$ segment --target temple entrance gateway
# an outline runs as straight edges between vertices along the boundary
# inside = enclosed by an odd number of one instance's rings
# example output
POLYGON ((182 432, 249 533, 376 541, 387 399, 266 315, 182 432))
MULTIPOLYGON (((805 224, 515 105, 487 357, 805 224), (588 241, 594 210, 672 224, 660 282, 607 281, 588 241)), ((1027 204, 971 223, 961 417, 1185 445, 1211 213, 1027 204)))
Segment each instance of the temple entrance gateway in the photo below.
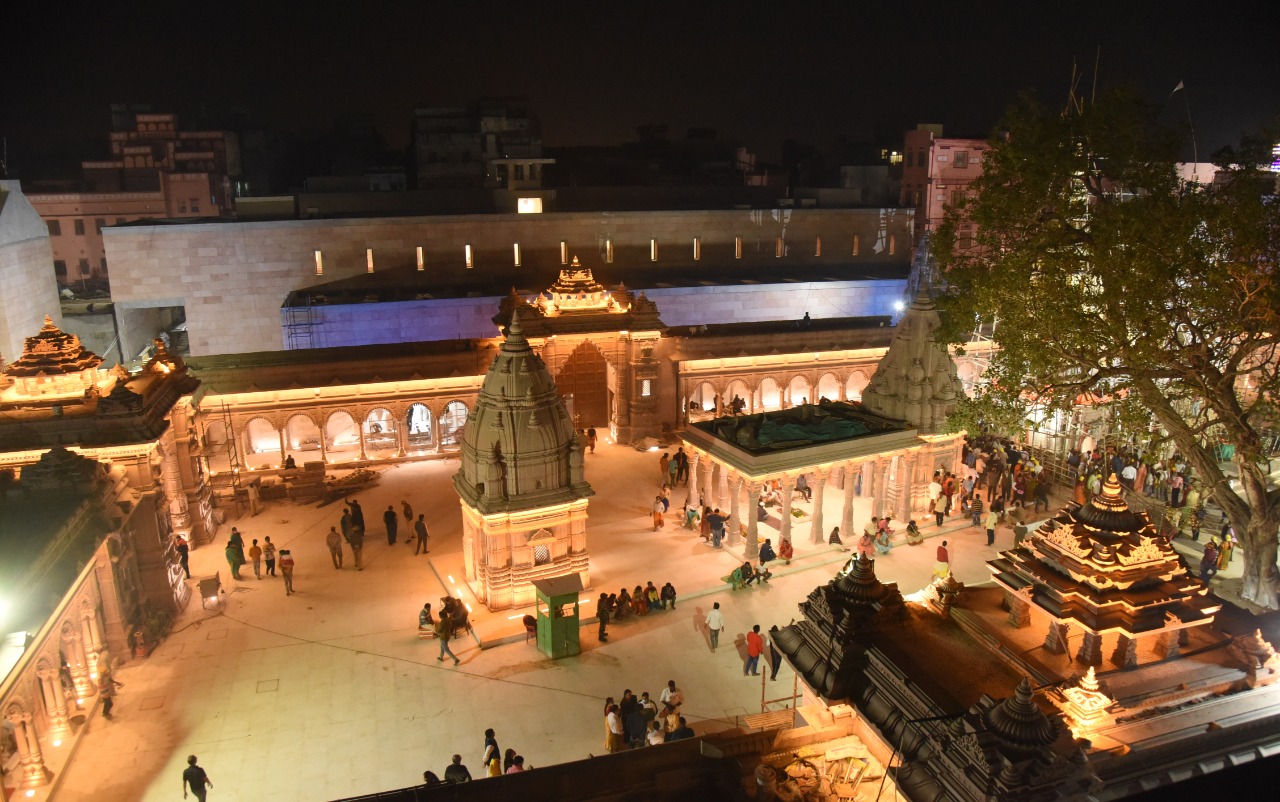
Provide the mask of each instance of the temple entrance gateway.
POLYGON ((607 379, 608 365, 606 358, 597 346, 589 342, 583 342, 572 351, 556 378, 556 385, 562 397, 572 396, 573 404, 574 424, 576 428, 593 427, 604 427, 609 425, 609 403, 607 379))

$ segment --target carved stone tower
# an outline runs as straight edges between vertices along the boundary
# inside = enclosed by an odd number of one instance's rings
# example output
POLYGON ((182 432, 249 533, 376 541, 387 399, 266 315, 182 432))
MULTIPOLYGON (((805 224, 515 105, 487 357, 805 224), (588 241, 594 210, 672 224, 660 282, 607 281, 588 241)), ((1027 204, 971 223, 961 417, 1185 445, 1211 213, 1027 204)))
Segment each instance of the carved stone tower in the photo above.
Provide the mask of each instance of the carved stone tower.
POLYGON ((863 403, 872 410, 889 417, 908 421, 921 434, 936 434, 944 431, 946 420, 963 394, 963 386, 957 375, 957 368, 947 349, 936 342, 934 332, 941 323, 932 301, 926 293, 920 293, 913 302, 897 326, 889 348, 863 393, 863 403))
POLYGON ((463 515, 463 548, 466 577, 492 611, 534 604, 533 580, 580 573, 584 587, 589 584, 586 536, 587 504, 593 492, 584 479, 583 448, 546 366, 523 335, 518 309, 499 353, 487 373, 462 440, 461 468, 454 478, 463 515))

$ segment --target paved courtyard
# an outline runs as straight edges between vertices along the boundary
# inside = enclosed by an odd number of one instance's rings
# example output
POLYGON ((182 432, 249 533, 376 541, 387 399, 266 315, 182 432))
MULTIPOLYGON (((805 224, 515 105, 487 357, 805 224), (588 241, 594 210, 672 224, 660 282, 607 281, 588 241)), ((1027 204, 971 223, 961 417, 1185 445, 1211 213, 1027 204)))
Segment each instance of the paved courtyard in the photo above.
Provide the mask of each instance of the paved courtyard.
MULTIPOLYGON (((484 650, 473 636, 453 642, 463 664, 438 663, 436 643, 416 639, 417 611, 461 581, 461 519, 451 482, 456 458, 384 468, 377 486, 358 494, 368 523, 364 571, 333 569, 323 541, 343 507, 269 503, 258 517, 227 521, 217 544, 192 551, 193 577, 221 571, 227 591, 224 612, 206 611, 196 597, 152 656, 128 662, 116 672, 122 688, 111 722, 92 712, 69 768, 58 779, 58 799, 175 800, 186 756, 195 752, 215 783, 211 800, 326 800, 415 784, 427 768, 440 774, 456 751, 477 775, 484 728, 493 727, 503 748, 514 747, 534 767, 603 751, 602 699, 629 689, 657 694, 671 678, 685 691, 684 713, 699 732, 732 726, 738 716, 759 712, 763 687, 771 698, 789 694, 794 678, 786 667, 775 683, 742 677, 742 641, 751 624, 784 625, 798 616, 797 603, 836 572, 848 555, 829 546, 808 546, 808 523, 795 526, 796 561, 766 586, 733 592, 719 580, 741 559, 729 551, 715 552, 674 523, 653 534, 646 511, 658 484, 657 454, 604 444, 587 459, 587 477, 595 489, 588 526, 592 587, 583 598, 648 582, 672 582, 681 594, 677 609, 611 625, 608 644, 597 643, 594 625, 582 628, 582 656, 550 662, 523 638, 522 609, 489 614, 463 586, 484 650), (250 539, 267 536, 297 557, 296 594, 287 598, 279 578, 255 579, 249 565, 238 582, 229 580, 221 549, 233 523, 250 539), (380 513, 404 499, 426 515, 431 530, 430 555, 414 557, 412 544, 387 545, 380 513), (716 600, 723 606, 728 630, 713 654, 701 621, 716 600)), ((937 540, 915 547, 902 546, 877 561, 878 574, 910 594, 929 581, 937 540)), ((966 584, 987 580, 984 562, 994 554, 976 528, 949 532, 955 573, 966 584)), ((828 528, 840 519, 841 492, 828 492, 824 513, 828 528)), ((866 521, 869 502, 858 498, 854 523, 866 521)), ((1001 529, 996 547, 1009 548, 1012 534, 1001 529)), ((676 490, 673 511, 685 500, 676 490)), ((762 525, 762 537, 777 535, 762 525)))

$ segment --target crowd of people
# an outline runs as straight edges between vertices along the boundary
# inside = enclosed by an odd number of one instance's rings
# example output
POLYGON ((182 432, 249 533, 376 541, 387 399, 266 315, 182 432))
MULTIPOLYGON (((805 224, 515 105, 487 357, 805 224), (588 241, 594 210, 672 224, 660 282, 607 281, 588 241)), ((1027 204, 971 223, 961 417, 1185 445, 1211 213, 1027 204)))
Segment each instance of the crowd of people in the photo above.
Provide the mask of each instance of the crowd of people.
MULTIPOLYGON (((481 777, 493 777, 531 770, 532 766, 526 764, 525 758, 514 749, 508 748, 503 752, 497 741, 495 730, 491 728, 485 730, 481 763, 483 770, 481 777)), ((432 771, 424 771, 424 785, 429 787, 470 782, 475 779, 464 763, 460 754, 453 754, 451 762, 444 770, 442 779, 432 771)))
POLYGON ((604 703, 605 752, 614 753, 694 737, 693 731, 679 712, 685 697, 674 681, 670 679, 656 701, 645 691, 637 698, 630 689, 625 689, 620 700, 608 697, 604 703))
POLYGON ((672 583, 668 582, 660 589, 650 580, 645 586, 637 585, 630 593, 625 586, 616 595, 602 592, 597 602, 598 640, 607 641, 608 637, 607 626, 612 621, 618 621, 632 616, 639 617, 646 616, 652 611, 676 609, 677 593, 672 583))

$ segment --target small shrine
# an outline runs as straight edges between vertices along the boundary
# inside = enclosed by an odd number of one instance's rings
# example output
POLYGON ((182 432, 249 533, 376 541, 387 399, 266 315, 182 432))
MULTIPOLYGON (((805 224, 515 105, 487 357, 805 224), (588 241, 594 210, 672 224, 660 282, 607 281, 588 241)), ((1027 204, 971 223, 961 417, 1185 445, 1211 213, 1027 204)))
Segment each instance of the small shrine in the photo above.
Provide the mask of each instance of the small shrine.
POLYGON ((68 397, 81 396, 96 384, 102 359, 83 346, 78 336, 64 332, 56 326, 50 316, 46 316, 43 327, 37 334, 26 338, 22 355, 5 366, 4 374, 14 380, 13 390, 18 396, 33 397, 68 397))
POLYGON ((934 333, 940 325, 940 319, 930 296, 923 290, 915 299, 897 325, 889 348, 862 394, 862 403, 870 409, 888 417, 905 420, 921 434, 943 434, 946 430, 946 421, 964 393, 954 360, 946 348, 936 341, 934 333))
POLYGON ((594 277, 590 268, 583 266, 575 254, 570 265, 561 269, 556 283, 538 298, 538 304, 545 315, 552 316, 565 313, 606 311, 616 313, 622 313, 628 311, 594 277))
POLYGON ((1187 571, 1167 538, 1160 536, 1146 513, 1129 509, 1116 476, 1112 475, 1099 493, 1085 505, 1061 511, 1015 548, 988 562, 995 583, 1004 589, 1014 625, 1026 624, 1028 604, 1051 616, 1045 649, 1058 654, 1065 653, 1069 627, 1084 629, 1084 640, 1076 657, 1090 666, 1100 663, 1103 636, 1117 636, 1113 661, 1122 667, 1136 666, 1138 638, 1154 638, 1163 657, 1175 656, 1187 629, 1210 624, 1221 605, 1209 597, 1207 586, 1187 571))
POLYGON ((534 581, 578 573, 584 587, 589 584, 586 527, 588 499, 594 492, 584 479, 583 447, 543 360, 534 352, 522 330, 520 310, 516 311, 498 354, 487 373, 462 439, 459 472, 453 477, 463 514, 463 547, 465 576, 492 611, 535 604, 534 581))

